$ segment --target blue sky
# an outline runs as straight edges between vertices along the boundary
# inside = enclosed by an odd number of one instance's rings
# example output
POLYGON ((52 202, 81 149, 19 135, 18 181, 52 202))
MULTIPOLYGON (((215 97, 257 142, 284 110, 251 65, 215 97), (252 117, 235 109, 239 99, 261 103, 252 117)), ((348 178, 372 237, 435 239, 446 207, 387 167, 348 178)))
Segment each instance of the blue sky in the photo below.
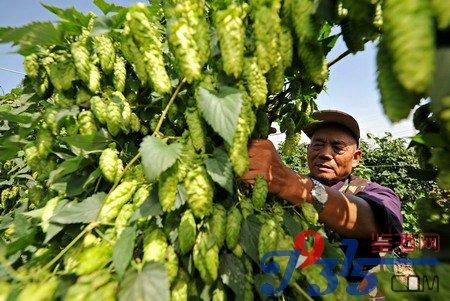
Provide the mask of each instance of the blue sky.
MULTIPOLYGON (((395 137, 406 137, 414 135, 414 129, 410 118, 393 126, 384 115, 379 100, 379 93, 376 87, 376 48, 374 43, 366 44, 366 49, 354 55, 350 55, 331 67, 329 81, 327 85, 327 91, 321 93, 317 101, 320 109, 336 109, 344 111, 354 116, 359 122, 363 136, 367 133, 381 135, 387 131, 392 132, 395 137)), ((38 20, 56 20, 57 18, 40 5, 40 1, 32 0, 23 1, 3 0, 0 3, 0 11, 2 15, 0 19, 0 26, 17 26, 38 20)), ((12 54, 10 45, 0 44, 0 67, 23 72, 22 62, 23 58, 19 55, 12 54)), ((91 0, 47 0, 46 3, 62 7, 74 6, 83 12, 92 11, 101 14, 93 4, 91 0)), ((22 75, 0 70, 0 85, 5 93, 20 83, 22 75)), ((340 39, 329 56, 330 61, 346 50, 345 43, 340 39)), ((129 5, 139 1, 123 0, 109 1, 122 5, 129 5)), ((282 135, 273 137, 276 142, 282 139, 282 135)))

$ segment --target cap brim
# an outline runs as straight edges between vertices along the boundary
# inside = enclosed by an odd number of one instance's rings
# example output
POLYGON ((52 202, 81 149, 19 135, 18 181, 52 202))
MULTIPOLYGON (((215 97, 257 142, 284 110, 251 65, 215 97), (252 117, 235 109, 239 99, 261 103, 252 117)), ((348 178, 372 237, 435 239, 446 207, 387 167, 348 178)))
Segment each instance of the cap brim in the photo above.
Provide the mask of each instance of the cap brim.
POLYGON ((317 111, 312 114, 312 118, 316 120, 303 128, 303 132, 310 138, 311 138, 314 132, 320 127, 325 124, 339 124, 347 128, 353 135, 358 142, 360 138, 360 131, 359 126, 356 120, 350 115, 346 113, 340 111, 334 110, 323 110, 321 111, 317 111))

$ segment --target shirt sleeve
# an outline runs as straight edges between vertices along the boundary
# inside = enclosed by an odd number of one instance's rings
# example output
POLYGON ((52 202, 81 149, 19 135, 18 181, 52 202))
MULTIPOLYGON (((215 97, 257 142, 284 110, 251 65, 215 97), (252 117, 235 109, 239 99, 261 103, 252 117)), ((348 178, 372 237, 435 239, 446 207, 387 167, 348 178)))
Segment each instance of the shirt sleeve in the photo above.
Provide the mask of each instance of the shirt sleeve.
POLYGON ((390 233, 393 234, 403 233, 403 218, 401 212, 401 202, 398 196, 390 189, 370 181, 366 188, 355 195, 365 200, 371 207, 374 213, 375 219, 380 229, 381 233, 386 234, 390 233))

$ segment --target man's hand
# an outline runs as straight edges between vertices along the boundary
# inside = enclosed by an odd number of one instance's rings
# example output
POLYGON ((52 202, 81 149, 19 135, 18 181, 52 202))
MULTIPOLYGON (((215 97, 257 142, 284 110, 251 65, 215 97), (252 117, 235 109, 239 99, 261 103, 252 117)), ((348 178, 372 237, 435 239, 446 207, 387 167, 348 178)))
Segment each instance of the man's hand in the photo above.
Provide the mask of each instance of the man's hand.
POLYGON ((295 181, 295 172, 285 166, 271 141, 266 139, 254 139, 249 142, 248 148, 250 163, 249 170, 240 178, 247 183, 252 184, 254 183, 254 178, 258 175, 262 176, 268 183, 269 192, 283 198, 285 196, 288 189, 295 181))

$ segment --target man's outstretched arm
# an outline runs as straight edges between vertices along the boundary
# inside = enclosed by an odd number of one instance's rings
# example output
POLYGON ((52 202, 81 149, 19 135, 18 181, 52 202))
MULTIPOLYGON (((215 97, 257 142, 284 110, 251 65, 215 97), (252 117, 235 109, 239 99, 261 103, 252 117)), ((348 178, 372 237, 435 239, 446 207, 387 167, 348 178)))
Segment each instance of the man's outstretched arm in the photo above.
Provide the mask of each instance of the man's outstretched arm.
MULTIPOLYGON (((313 199, 311 192, 313 184, 309 177, 298 174, 283 164, 273 144, 268 140, 257 139, 250 141, 249 148, 250 167, 248 172, 241 177, 247 183, 253 184, 256 175, 260 175, 264 177, 268 183, 270 192, 286 200, 295 205, 305 201, 312 203, 313 199)), ((330 187, 325 187, 328 194, 328 200, 318 218, 328 227, 345 236, 359 238, 370 238, 373 233, 378 233, 379 229, 375 220, 373 212, 370 205, 363 199, 353 195, 343 193, 330 187)))

